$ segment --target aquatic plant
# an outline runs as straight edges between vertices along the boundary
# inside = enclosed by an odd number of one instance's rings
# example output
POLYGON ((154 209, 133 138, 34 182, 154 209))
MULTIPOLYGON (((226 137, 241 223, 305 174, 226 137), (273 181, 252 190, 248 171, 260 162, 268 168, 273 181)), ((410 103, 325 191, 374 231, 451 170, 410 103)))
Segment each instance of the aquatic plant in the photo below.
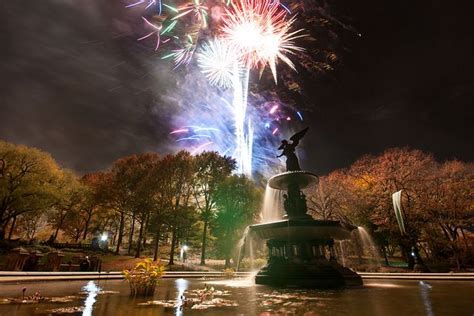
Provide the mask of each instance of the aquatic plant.
POLYGON ((154 262, 148 258, 143 261, 138 263, 137 263, 133 269, 123 271, 124 277, 129 283, 131 294, 132 295, 146 296, 153 295, 158 281, 162 276, 166 268, 159 262, 154 262))
POLYGON ((223 270, 224 276, 226 278, 233 278, 235 275, 235 270, 232 268, 227 268, 223 270))
POLYGON ((195 290, 195 294, 197 295, 200 302, 209 301, 213 300, 215 291, 214 287, 208 287, 206 283, 205 285, 206 286, 202 289, 195 290))

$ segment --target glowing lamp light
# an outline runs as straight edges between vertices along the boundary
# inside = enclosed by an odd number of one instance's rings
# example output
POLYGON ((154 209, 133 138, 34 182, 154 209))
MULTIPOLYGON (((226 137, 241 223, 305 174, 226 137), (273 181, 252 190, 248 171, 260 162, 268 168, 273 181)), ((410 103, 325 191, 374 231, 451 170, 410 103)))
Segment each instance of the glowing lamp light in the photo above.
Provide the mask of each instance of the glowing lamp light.
POLYGON ((108 234, 107 233, 103 233, 101 236, 101 241, 106 241, 108 238, 108 234))

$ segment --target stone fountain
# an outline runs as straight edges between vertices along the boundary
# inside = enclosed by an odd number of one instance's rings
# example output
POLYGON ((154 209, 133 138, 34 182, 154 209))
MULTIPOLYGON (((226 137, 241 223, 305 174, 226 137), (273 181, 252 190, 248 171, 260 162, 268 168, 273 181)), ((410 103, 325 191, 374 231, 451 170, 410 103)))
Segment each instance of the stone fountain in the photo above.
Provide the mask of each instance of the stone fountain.
POLYGON ((267 241, 268 253, 268 263, 257 274, 255 280, 257 284, 288 287, 323 288, 334 288, 348 286, 362 286, 362 279, 358 274, 338 263, 334 247, 335 240, 345 240, 351 238, 351 233, 356 227, 339 221, 331 220, 314 220, 307 212, 307 205, 305 196, 301 190, 317 183, 318 177, 312 173, 300 170, 299 163, 295 153, 295 148, 306 132, 307 128, 290 138, 292 144, 284 139, 279 149, 283 149, 282 155, 287 156, 287 172, 276 175, 269 179, 268 184, 271 188, 286 191, 284 195, 284 209, 286 213, 281 220, 268 223, 251 225, 248 233, 267 241))

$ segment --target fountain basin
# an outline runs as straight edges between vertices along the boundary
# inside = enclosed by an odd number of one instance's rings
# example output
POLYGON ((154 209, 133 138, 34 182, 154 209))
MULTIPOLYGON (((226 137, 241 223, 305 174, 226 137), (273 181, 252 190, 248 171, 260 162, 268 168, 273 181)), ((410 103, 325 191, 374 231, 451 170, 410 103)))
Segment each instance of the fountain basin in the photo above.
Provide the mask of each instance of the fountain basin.
POLYGON ((299 189, 303 189, 313 184, 317 183, 318 178, 315 174, 305 171, 288 171, 290 172, 285 172, 274 176, 269 179, 268 184, 271 188, 279 190, 288 190, 288 185, 298 184, 299 189))
POLYGON ((338 263, 333 241, 350 239, 352 230, 357 229, 357 227, 339 221, 303 219, 287 219, 268 223, 249 226, 249 234, 267 241, 267 246, 269 250, 268 264, 260 270, 255 278, 256 283, 282 287, 321 288, 335 288, 351 286, 362 286, 362 279, 358 274, 338 263))
POLYGON ((295 220, 289 219, 269 223, 250 225, 250 232, 261 239, 267 239, 290 240, 296 241, 303 240, 327 240, 331 239, 338 240, 346 240, 351 238, 351 231, 357 228, 357 227, 337 221, 325 220, 295 220))
POLYGON ((268 184, 270 188, 287 192, 282 195, 285 214, 283 220, 249 226, 248 231, 251 238, 255 236, 266 241, 268 249, 268 264, 260 270, 255 278, 255 283, 281 287, 322 288, 335 288, 349 286, 362 286, 362 279, 358 274, 338 263, 336 251, 334 247, 335 240, 343 240, 350 239, 351 233, 356 227, 339 221, 327 220, 314 220, 308 213, 306 197, 302 190, 317 183, 318 177, 310 172, 302 171, 289 171, 275 176, 269 179, 268 184))

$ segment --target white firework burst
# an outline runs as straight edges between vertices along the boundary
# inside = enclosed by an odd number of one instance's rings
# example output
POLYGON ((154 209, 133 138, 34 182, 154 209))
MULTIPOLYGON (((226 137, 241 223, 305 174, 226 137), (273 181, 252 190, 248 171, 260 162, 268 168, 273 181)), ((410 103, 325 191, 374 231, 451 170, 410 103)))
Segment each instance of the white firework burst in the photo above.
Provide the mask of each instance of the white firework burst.
POLYGON ((238 56, 233 48, 224 41, 219 39, 215 39, 203 44, 200 50, 197 54, 197 61, 202 73, 204 74, 211 84, 223 88, 227 88, 232 87, 236 76, 238 76, 242 68, 242 66, 238 56))

